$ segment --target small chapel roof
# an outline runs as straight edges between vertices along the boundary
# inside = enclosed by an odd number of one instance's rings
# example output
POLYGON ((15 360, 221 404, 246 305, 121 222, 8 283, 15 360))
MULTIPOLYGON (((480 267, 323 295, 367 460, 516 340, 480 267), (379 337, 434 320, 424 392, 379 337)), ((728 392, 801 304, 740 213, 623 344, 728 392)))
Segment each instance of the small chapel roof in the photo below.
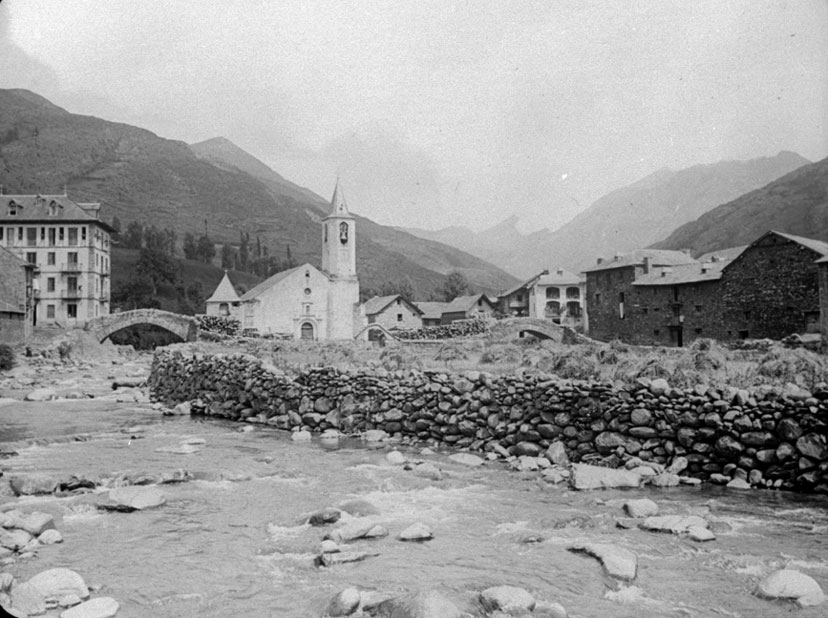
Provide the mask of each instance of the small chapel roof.
POLYGON ((206 303, 217 302, 238 302, 240 299, 226 271, 225 272, 219 284, 209 299, 207 299, 206 303))
POLYGON ((331 211, 327 217, 333 217, 335 216, 340 217, 344 216, 349 217, 351 216, 347 206, 342 188, 340 186, 339 180, 338 178, 331 201, 331 211))

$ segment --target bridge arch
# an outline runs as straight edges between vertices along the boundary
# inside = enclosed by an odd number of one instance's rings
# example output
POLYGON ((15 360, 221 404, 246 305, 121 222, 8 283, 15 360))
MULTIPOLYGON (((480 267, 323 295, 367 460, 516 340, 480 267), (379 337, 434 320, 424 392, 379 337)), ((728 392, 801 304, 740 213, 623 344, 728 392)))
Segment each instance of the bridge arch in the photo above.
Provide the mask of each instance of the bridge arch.
POLYGON ((94 334, 98 340, 102 342, 118 331, 140 324, 150 324, 168 331, 185 341, 196 341, 198 330, 197 321, 192 317, 154 309, 138 309, 101 316, 88 321, 84 328, 94 334))
POLYGON ((499 321, 490 329, 489 338, 493 340, 509 340, 517 338, 526 333, 542 339, 549 339, 561 343, 570 329, 555 323, 551 320, 536 318, 508 318, 499 321))

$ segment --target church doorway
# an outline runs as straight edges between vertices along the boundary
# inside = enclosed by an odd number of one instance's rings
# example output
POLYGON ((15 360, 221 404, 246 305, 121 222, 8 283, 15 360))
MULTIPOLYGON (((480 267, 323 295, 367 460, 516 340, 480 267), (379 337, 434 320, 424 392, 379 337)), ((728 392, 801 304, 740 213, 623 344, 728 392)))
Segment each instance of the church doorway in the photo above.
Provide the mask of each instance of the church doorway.
POLYGON ((301 325, 300 334, 300 340, 311 341, 315 340, 314 326, 310 322, 306 322, 301 325))

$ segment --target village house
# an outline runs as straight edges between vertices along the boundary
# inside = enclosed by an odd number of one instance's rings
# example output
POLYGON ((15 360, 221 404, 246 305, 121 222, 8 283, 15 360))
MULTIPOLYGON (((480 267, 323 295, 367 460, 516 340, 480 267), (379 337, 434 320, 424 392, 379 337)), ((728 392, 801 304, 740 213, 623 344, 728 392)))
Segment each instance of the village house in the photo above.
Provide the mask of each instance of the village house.
POLYGON ((439 326, 442 322, 442 316, 445 309, 449 303, 437 301, 422 301, 418 302, 415 302, 415 304, 421 312, 421 317, 423 326, 439 326))
POLYGON ((820 327, 819 260, 828 256, 828 244, 771 230, 749 245, 707 254, 696 260, 681 252, 641 250, 597 265, 587 271, 587 293, 590 300, 590 336, 602 340, 618 339, 637 344, 682 346, 698 338, 725 340, 753 338, 780 339, 793 333, 818 332, 820 327))
POLYGON ((331 202, 331 211, 322 222, 322 269, 307 263, 276 274, 254 287, 239 298, 239 308, 233 307, 235 290, 226 275, 209 299, 209 310, 220 315, 226 310, 228 316, 238 315, 244 330, 254 330, 263 335, 274 334, 305 340, 351 340, 363 325, 359 307, 359 284, 356 272, 355 231, 355 220, 348 210, 343 193, 337 182, 331 202))
POLYGON ((4 248, 0 246, 0 343, 17 343, 25 340, 31 335, 35 322, 35 314, 34 309, 36 297, 35 282, 35 265, 23 260, 4 248))
POLYGON ((423 326, 422 311, 413 303, 408 301, 398 294, 380 297, 376 296, 369 299, 363 304, 363 311, 368 325, 377 324, 389 330, 396 329, 416 329, 423 326))
POLYGON ((211 296, 205 302, 205 311, 206 315, 214 316, 229 317, 239 319, 241 318, 241 300, 228 276, 226 269, 219 284, 211 296))
POLYGON ((82 326, 89 319, 110 313, 110 235, 115 230, 99 219, 100 203, 76 203, 65 195, 0 195, 0 245, 25 261, 35 266, 39 275, 39 294, 35 299, 33 320, 39 325, 82 326))
POLYGON ((441 324, 447 324, 459 320, 488 318, 492 317, 496 310, 496 304, 485 294, 476 294, 457 297, 445 305, 441 318, 441 324))
POLYGON ((561 268, 545 270, 501 295, 498 300, 498 308, 503 315, 550 319, 555 323, 573 328, 586 326, 586 282, 577 275, 561 268))

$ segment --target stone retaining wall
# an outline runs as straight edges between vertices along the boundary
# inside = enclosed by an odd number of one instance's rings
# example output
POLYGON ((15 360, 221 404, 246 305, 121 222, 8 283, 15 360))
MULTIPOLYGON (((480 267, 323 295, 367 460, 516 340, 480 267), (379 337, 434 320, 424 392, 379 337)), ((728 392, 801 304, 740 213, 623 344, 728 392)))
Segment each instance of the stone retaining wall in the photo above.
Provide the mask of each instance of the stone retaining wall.
POLYGON ((618 466, 634 455, 644 461, 668 464, 681 455, 689 462, 686 474, 701 479, 744 478, 754 486, 791 488, 828 493, 828 388, 811 393, 790 385, 784 389, 761 388, 754 391, 702 387, 673 389, 663 380, 641 380, 627 388, 599 381, 570 381, 547 375, 523 374, 499 376, 470 370, 461 374, 409 371, 313 369, 291 377, 248 355, 189 355, 161 350, 154 358, 149 384, 153 398, 169 405, 190 401, 194 412, 236 420, 265 423, 285 430, 304 429, 316 432, 332 428, 348 433, 377 429, 418 440, 432 440, 459 448, 516 455, 540 455, 555 442, 561 442, 571 460, 618 466))

